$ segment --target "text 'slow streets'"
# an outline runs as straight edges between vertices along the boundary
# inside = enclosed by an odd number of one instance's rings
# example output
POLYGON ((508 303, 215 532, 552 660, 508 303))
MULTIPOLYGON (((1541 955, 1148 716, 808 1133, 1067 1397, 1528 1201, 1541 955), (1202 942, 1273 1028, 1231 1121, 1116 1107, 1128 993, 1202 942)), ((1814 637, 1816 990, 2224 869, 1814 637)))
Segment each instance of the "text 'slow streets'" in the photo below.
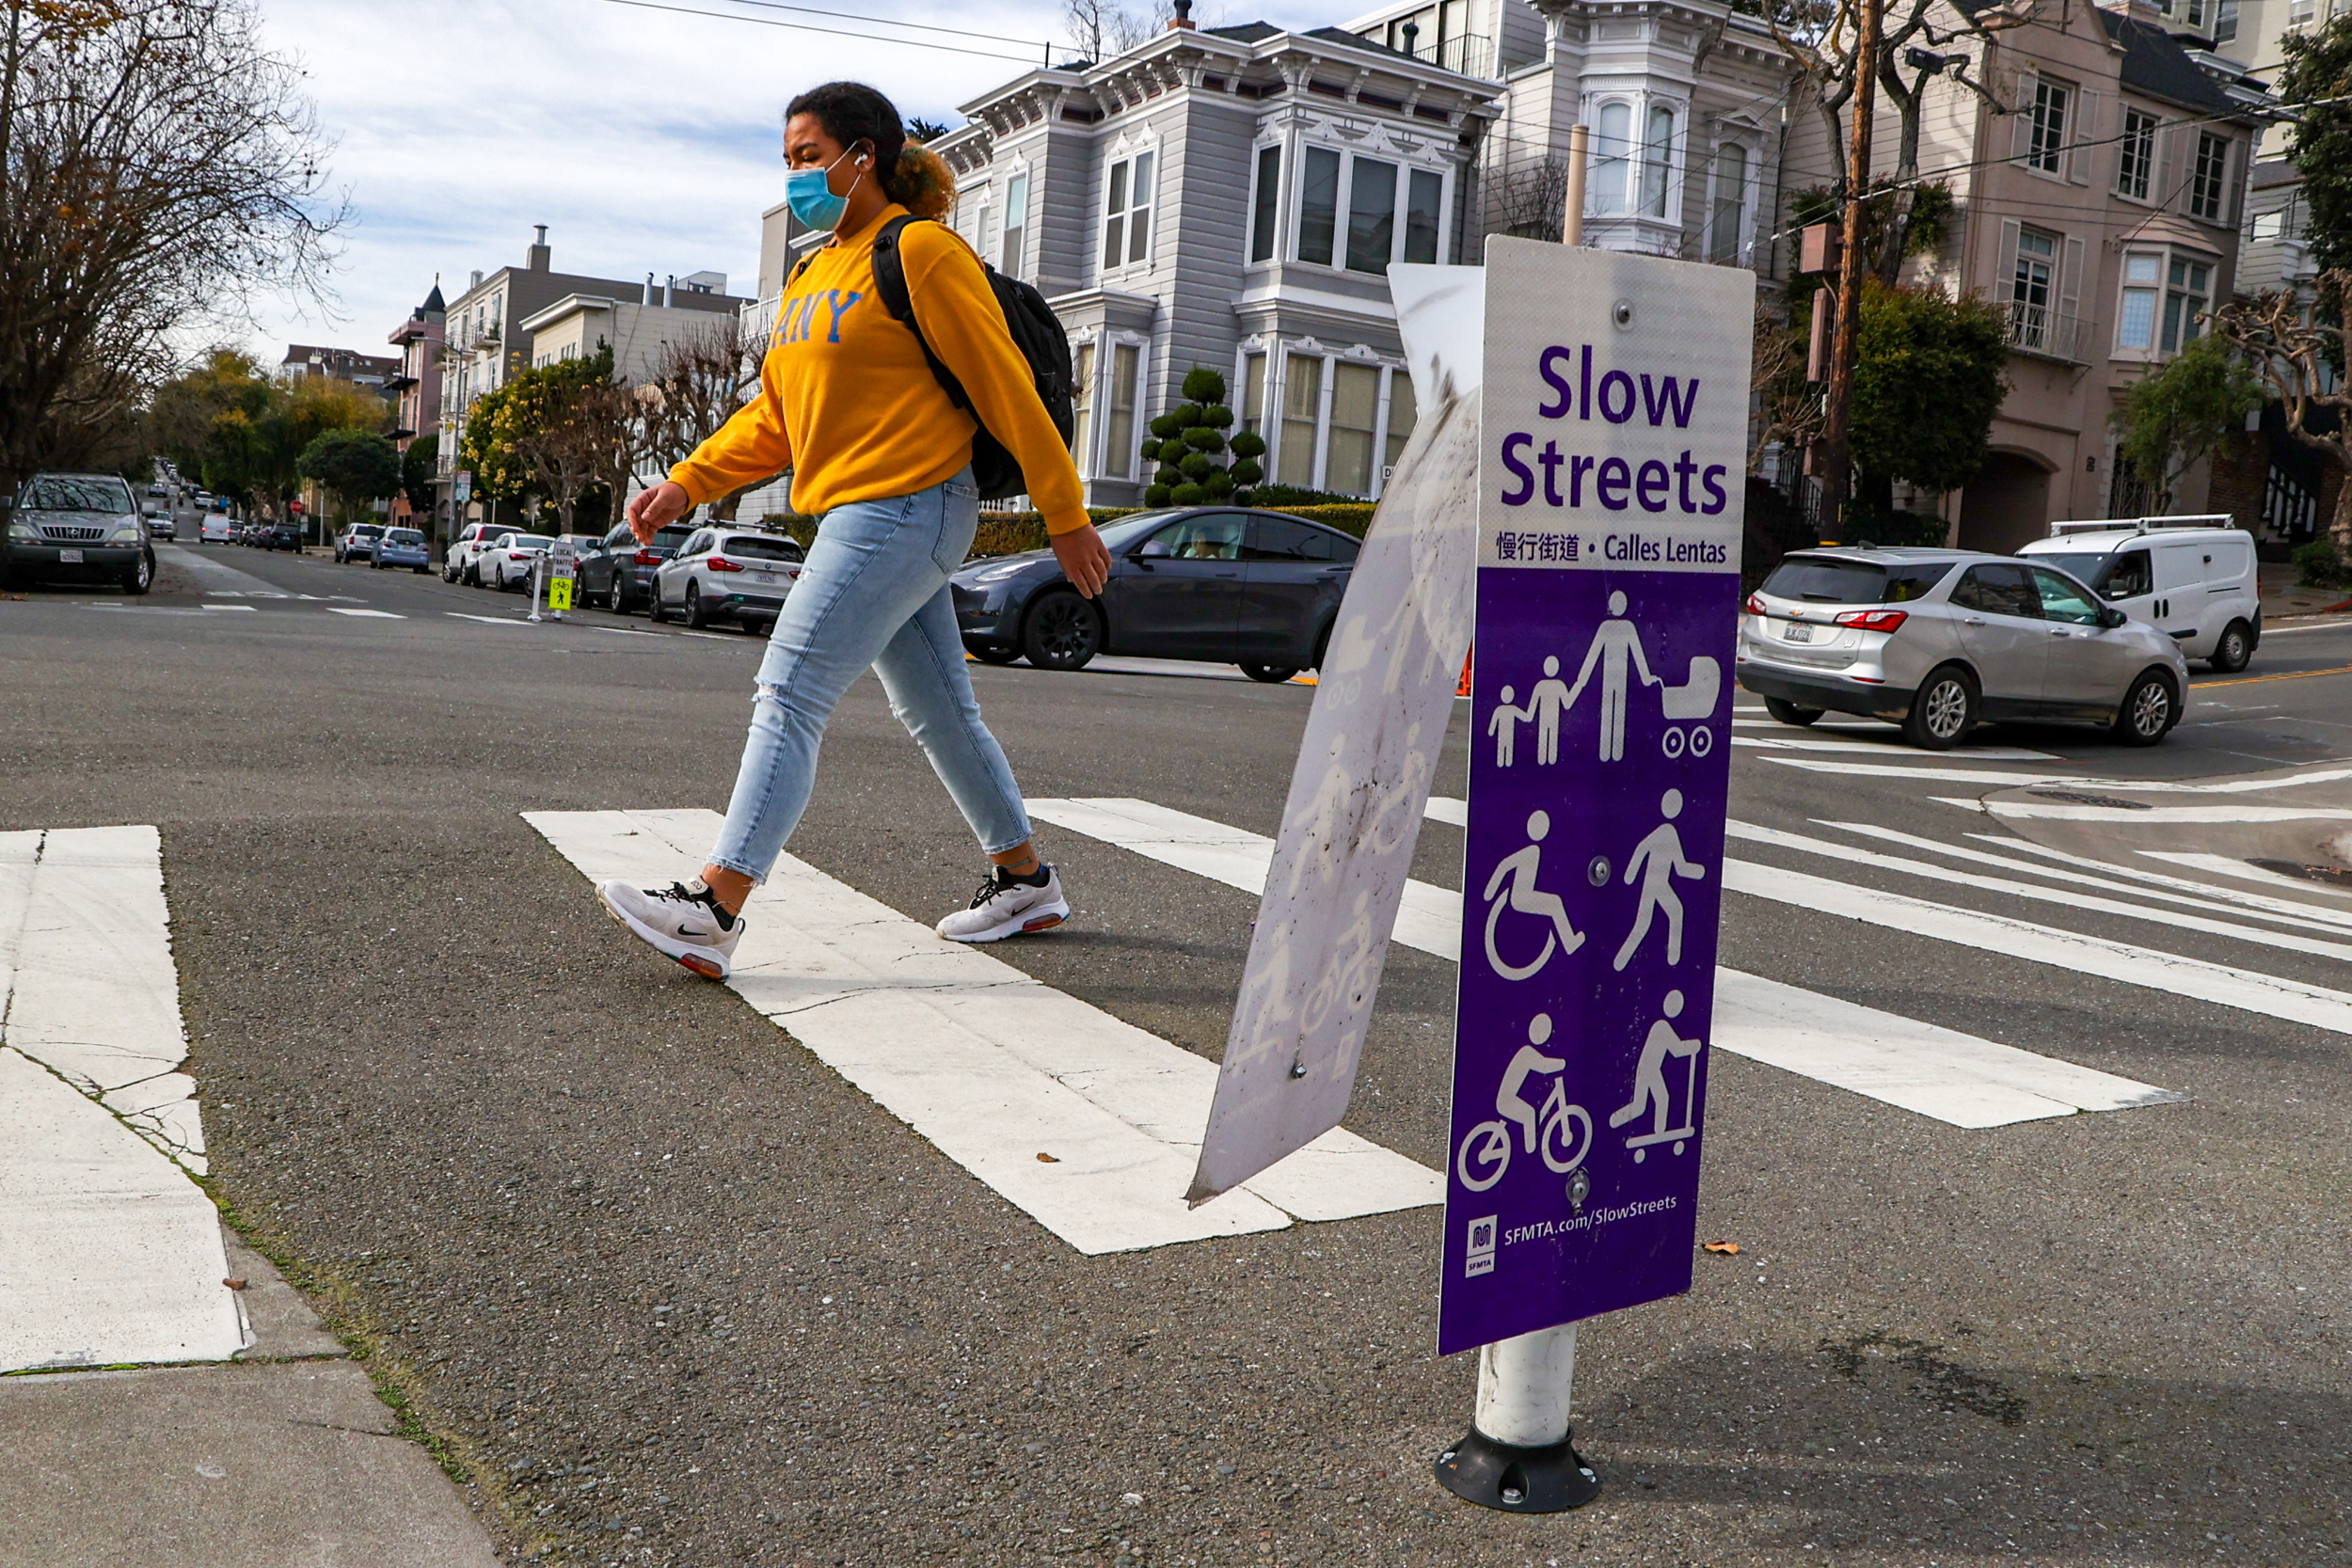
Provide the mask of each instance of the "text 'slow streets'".
MULTIPOLYGON (((935 956, 909 937, 965 902, 982 866, 960 817, 869 679, 855 686, 827 735, 815 800, 751 919, 769 944, 724 987, 667 963, 604 917, 588 879, 607 858, 686 877, 735 776, 760 642, 590 611, 531 626, 520 599, 321 561, 180 545, 147 598, 46 589, 0 606, 9 659, 0 883, 12 836, 152 829, 141 897, 161 897, 200 1129, 176 1088, 107 1105, 138 1138, 119 1158, 183 1161, 398 1400, 499 1550, 577 1563, 1569 1564, 2326 1563, 2352 1560, 2352 1270, 2341 1236, 2352 1119, 2352 894, 2297 870, 2352 830, 2352 626, 2274 626, 2242 675, 2194 674, 2187 717, 2165 745, 2134 752, 2085 729, 1996 726, 1949 753, 1912 751, 1883 724, 1779 725, 1736 690, 1724 925, 1699 1234, 1709 1242, 1691 1294, 1590 1323, 1579 1350, 1576 1438, 1608 1482, 1594 1507, 1541 1519, 1469 1509, 1433 1484, 1430 1460, 1469 1425, 1474 1359, 1433 1354, 1470 721, 1459 704, 1343 1137, 1190 1216, 1181 1202, 1311 691, 1137 662, 1073 674, 974 666, 973 678, 1076 911, 1051 935, 935 956)), ((20 1033, 0 1066, 40 1059, 20 1033)))

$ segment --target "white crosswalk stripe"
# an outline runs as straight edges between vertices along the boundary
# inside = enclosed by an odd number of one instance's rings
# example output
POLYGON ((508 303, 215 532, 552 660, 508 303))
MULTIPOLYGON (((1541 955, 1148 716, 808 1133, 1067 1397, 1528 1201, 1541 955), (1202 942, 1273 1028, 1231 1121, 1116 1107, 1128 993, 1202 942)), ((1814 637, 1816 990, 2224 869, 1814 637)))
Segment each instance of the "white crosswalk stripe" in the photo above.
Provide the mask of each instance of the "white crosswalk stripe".
MULTIPOLYGON (((819 1058, 981 1180, 1081 1253, 1103 1254, 1417 1207, 1443 1200, 1439 1174, 1340 1129, 1233 1192, 1194 1210, 1184 1204, 1215 1087, 1216 1065, 1042 983, 978 949, 940 940, 930 928, 787 854, 749 902, 730 987, 819 1058)), ((592 880, 614 876, 656 886, 690 873, 715 836, 721 818, 708 811, 529 813, 525 818, 592 880)))
MULTIPOLYGON (((1973 1128, 2179 1100, 2169 1091, 1732 970, 1719 969, 1712 1042, 1725 1050, 1957 1125, 1973 1128)), ((1141 800, 1041 799, 1026 802, 1031 816, 1256 894, 1263 892, 1274 840, 1141 800)), ((1391 940, 1458 963, 1462 901, 1457 892, 1408 880, 1391 940)), ((1438 820, 1467 821, 1465 801, 1433 796, 1428 814, 1438 820)))
POLYGON ((235 1293, 221 1286, 227 1264, 217 1212, 186 1173, 204 1169, 194 1083, 177 1069, 185 1053, 156 829, 143 826, 0 833, 0 1370, 227 1358, 249 1343, 235 1293))

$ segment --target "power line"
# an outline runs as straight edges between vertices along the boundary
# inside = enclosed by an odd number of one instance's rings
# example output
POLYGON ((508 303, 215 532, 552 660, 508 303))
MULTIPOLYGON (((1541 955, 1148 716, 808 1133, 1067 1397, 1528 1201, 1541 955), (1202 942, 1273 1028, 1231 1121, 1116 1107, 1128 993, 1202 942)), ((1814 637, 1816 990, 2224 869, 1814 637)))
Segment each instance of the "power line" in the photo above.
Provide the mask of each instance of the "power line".
MULTIPOLYGON (((603 0, 603 3, 683 15, 770 26, 836 37, 939 51, 1025 65, 1037 63, 1029 56, 1006 55, 923 40, 892 38, 880 35, 818 26, 808 24, 696 9, 689 7, 659 3, 655 0, 603 0)), ((882 18, 852 18, 856 20, 886 21, 882 18)), ((909 24, 892 24, 899 25, 921 25, 909 24)))
POLYGON ((723 0, 724 3, 842 19, 882 23, 890 25, 1009 44, 1019 44, 1042 51, 1055 47, 1049 40, 1018 40, 991 34, 915 23, 884 17, 871 16, 783 3, 779 0, 723 0))

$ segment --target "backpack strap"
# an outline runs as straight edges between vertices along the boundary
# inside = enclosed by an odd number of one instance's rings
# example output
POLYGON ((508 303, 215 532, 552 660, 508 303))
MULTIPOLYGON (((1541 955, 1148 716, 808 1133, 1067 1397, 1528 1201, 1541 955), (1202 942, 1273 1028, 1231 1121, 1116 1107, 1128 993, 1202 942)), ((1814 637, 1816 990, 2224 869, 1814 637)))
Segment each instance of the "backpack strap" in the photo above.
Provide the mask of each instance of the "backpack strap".
POLYGON ((901 253, 900 235, 910 224, 928 221, 907 214, 890 219, 882 227, 872 245, 872 264, 878 294, 891 317, 913 333, 931 372, 955 406, 969 411, 973 405, 960 381, 936 356, 924 334, 915 316, 901 253))

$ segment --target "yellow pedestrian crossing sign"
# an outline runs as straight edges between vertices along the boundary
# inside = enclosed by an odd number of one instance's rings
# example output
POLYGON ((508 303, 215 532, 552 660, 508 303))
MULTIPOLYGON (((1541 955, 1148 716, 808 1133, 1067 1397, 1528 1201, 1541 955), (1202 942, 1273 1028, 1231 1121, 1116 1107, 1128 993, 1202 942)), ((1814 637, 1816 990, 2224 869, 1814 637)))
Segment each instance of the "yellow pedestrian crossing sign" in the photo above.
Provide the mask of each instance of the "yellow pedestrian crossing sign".
POLYGON ((548 607, 552 610, 567 610, 573 607, 574 579, 569 577, 554 577, 548 582, 548 607))

